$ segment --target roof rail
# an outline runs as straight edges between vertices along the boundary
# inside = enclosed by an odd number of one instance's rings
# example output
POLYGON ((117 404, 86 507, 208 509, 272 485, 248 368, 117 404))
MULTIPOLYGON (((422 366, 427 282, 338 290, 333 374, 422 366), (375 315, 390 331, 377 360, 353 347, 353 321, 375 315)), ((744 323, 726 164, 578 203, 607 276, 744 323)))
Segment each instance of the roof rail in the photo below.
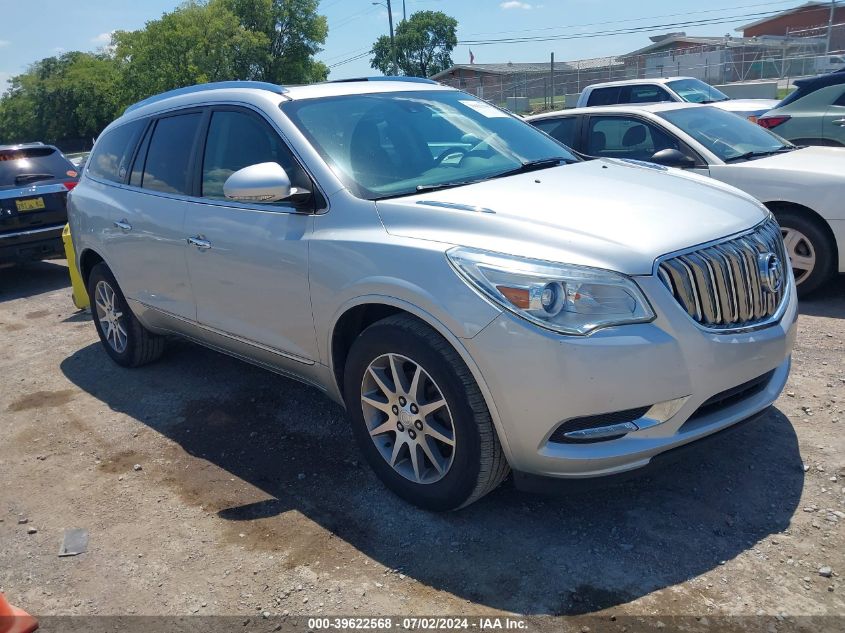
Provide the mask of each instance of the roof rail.
POLYGON ((196 93, 213 90, 232 88, 240 88, 264 90, 278 94, 283 94, 287 92, 286 88, 277 84, 273 84, 268 82, 254 81, 238 81, 229 81, 213 82, 184 87, 172 90, 155 95, 131 105, 125 109, 124 114, 128 113, 141 107, 166 99, 177 96, 196 93))
POLYGON ((326 83, 342 83, 368 81, 385 81, 402 82, 428 84, 439 84, 439 82, 427 78, 407 76, 376 76, 372 77, 363 77, 331 80, 326 83))

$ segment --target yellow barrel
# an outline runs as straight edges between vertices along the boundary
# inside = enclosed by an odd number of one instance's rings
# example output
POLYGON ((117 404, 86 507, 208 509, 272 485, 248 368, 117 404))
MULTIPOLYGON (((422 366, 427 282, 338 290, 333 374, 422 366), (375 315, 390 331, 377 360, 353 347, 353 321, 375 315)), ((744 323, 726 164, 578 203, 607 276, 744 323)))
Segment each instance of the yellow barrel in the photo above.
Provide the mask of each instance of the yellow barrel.
POLYGON ((75 253, 71 237, 70 228, 66 223, 62 235, 64 246, 72 287, 72 296, 73 302, 77 308, 84 309, 90 306, 87 292, 76 263, 75 253))

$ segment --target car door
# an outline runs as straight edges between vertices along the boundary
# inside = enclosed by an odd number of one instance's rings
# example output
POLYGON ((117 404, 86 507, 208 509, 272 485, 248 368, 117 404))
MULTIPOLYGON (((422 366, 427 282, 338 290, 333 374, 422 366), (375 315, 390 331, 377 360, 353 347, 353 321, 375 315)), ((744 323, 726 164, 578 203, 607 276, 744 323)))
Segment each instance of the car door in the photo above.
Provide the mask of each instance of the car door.
POLYGON ((194 109, 167 114, 152 121, 146 131, 131 168, 127 187, 120 191, 120 208, 110 228, 109 249, 110 261, 125 296, 131 300, 165 313, 192 320, 196 318, 196 310, 189 280, 185 256, 186 245, 184 236, 185 204, 192 185, 191 175, 202 116, 201 111, 194 109))
POLYGON ((706 176, 710 174, 708 167, 697 153, 684 142, 666 129, 639 116, 619 114, 591 116, 582 124, 582 134, 581 153, 591 157, 616 158, 651 162, 655 152, 667 149, 675 149, 695 160, 695 166, 686 169, 706 176))
POLYGON ((183 240, 188 239, 187 262, 200 325, 224 337, 269 349, 297 359, 312 361, 318 357, 308 283, 308 237, 312 224, 312 216, 308 211, 289 203, 239 203, 225 199, 222 186, 232 173, 247 166, 276 161, 286 170, 294 186, 314 191, 312 183, 279 134, 261 115, 247 108, 233 107, 215 107, 210 110, 205 129, 204 147, 196 174, 198 180, 194 199, 188 207, 183 240))
POLYGON ((833 144, 837 144, 845 146, 845 83, 836 87, 841 91, 839 95, 829 108, 825 114, 823 126, 825 140, 829 141, 833 144))

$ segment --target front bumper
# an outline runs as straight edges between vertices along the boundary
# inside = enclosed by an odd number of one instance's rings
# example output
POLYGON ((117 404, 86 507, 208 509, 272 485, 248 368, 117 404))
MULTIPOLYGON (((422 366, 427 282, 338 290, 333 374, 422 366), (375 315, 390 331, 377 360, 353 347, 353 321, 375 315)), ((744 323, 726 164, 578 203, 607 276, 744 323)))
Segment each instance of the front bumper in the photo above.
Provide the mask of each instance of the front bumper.
POLYGON ((586 337, 563 336, 537 328, 510 313, 503 313, 474 338, 463 341, 486 384, 494 417, 512 468, 531 475, 577 478, 611 475, 647 465, 654 456, 719 431, 762 411, 775 401, 787 381, 797 322, 797 300, 792 282, 781 321, 762 329, 743 333, 717 334, 704 330, 692 321, 658 279, 644 276, 637 281, 659 315, 652 323, 602 329, 586 337), (687 396, 683 406, 664 423, 629 433, 621 438, 586 444, 568 444, 548 441, 560 423, 570 419, 650 406, 687 396), (723 405, 700 409, 711 397, 772 372, 765 383, 745 397, 728 399, 723 405))

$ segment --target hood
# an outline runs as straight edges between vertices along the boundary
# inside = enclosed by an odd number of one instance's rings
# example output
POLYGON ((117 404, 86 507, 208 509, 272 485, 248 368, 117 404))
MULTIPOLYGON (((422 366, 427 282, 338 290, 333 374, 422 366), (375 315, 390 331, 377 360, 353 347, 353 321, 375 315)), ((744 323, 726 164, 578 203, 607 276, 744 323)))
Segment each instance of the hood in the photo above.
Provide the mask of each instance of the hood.
POLYGON ((441 191, 377 202, 378 211, 387 231, 393 235, 472 247, 519 256, 610 269, 629 274, 650 274, 656 257, 749 229, 764 219, 767 212, 752 197, 723 183, 697 175, 652 165, 613 160, 598 160, 562 166, 441 191))
POLYGON ((730 99, 730 100, 713 103, 712 105, 721 109, 731 112, 758 116, 765 113, 774 108, 779 104, 779 100, 763 99, 730 99))
POLYGON ((845 153, 841 148, 817 146, 810 146, 785 153, 773 155, 732 164, 742 169, 773 170, 792 173, 806 183, 805 178, 818 176, 831 177, 845 185, 845 153))
POLYGON ((845 196, 845 150, 833 147, 808 147, 785 153, 747 161, 710 166, 711 175, 719 180, 740 188, 764 202, 791 202, 807 206, 826 218, 835 219, 845 219, 842 201, 845 196))

